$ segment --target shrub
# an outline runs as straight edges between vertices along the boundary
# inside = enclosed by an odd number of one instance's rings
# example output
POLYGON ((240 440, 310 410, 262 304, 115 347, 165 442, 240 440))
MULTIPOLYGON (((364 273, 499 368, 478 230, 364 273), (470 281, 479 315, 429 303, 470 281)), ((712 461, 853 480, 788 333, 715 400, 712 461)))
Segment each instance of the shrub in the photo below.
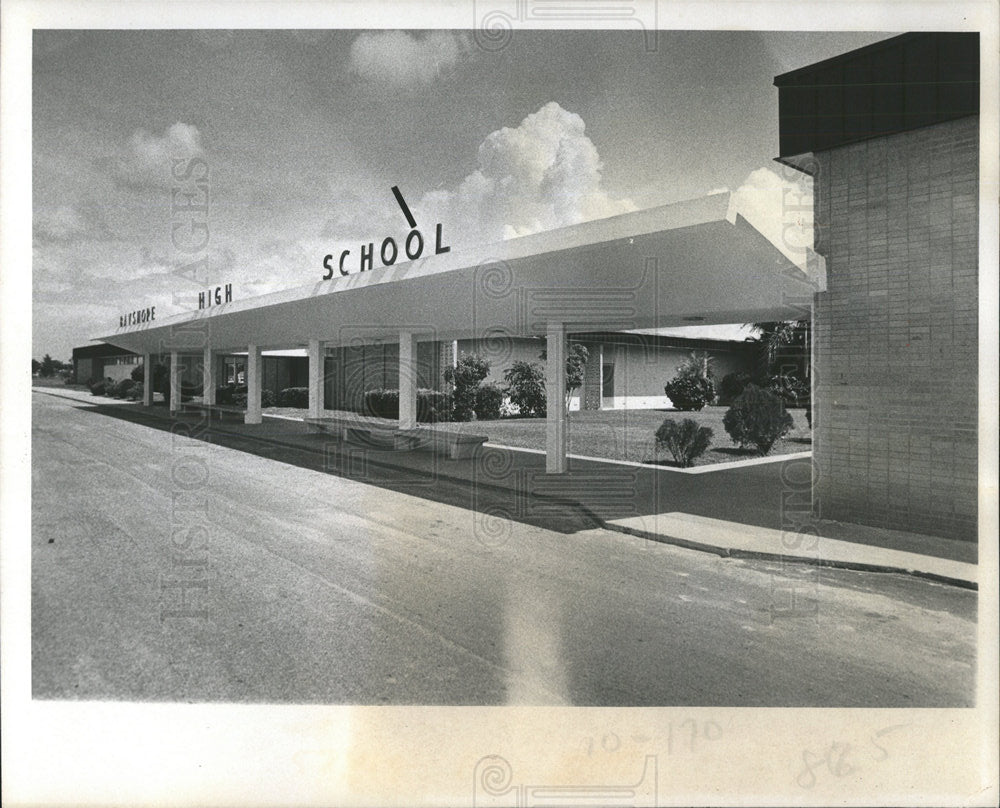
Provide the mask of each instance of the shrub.
POLYGON ((309 392, 307 387, 290 387, 280 391, 277 398, 277 406, 296 408, 308 408, 309 404, 309 392))
POLYGON ((382 389, 373 389, 365 392, 364 397, 364 412, 370 416, 394 419, 399 419, 399 401, 398 390, 382 389))
POLYGON ((417 411, 418 421, 431 423, 448 421, 452 420, 453 400, 449 393, 428 389, 417 389, 417 411))
POLYGON ((729 405, 738 397, 752 380, 751 375, 745 372, 734 372, 726 375, 721 381, 718 387, 718 397, 721 404, 729 405))
POLYGON ((755 447, 761 455, 767 454, 777 440, 787 434, 793 425, 791 415, 787 412, 781 399, 771 391, 762 389, 753 384, 749 384, 726 413, 723 420, 725 429, 732 439, 742 447, 755 447))
POLYGON ((247 387, 233 384, 227 384, 216 388, 216 403, 222 405, 234 405, 241 404, 245 407, 246 399, 247 387))
POLYGON ((514 362, 504 375, 504 379, 506 383, 506 391, 512 406, 517 408, 520 415, 524 417, 546 417, 546 394, 544 382, 544 373, 539 365, 520 360, 514 362))
POLYGON ((711 358, 707 353, 692 352, 676 369, 677 375, 663 387, 666 394, 675 408, 681 410, 700 410, 715 398, 715 386, 712 379, 711 358))
POLYGON ((715 395, 714 383, 709 378, 687 377, 677 377, 665 385, 664 389, 674 408, 685 411, 694 410, 700 410, 714 399, 715 395))
POLYGON ((121 380, 115 383, 110 393, 114 398, 119 399, 125 398, 135 384, 135 383, 131 378, 121 380))
POLYGON ((713 359, 707 352, 694 352, 694 351, 676 367, 677 374, 676 378, 693 379, 707 379, 711 380, 715 377, 711 366, 713 359))
MULTIPOLYGON (((449 394, 433 390, 421 388, 417 390, 417 422, 442 422, 450 420, 452 409, 452 399, 449 394)), ((399 392, 395 389, 375 389, 364 392, 364 412, 372 416, 393 419, 399 419, 399 392)))
POLYGON ((140 382, 144 381, 144 365, 137 365, 131 372, 131 378, 133 381, 140 382))
POLYGON ((92 395, 99 396, 104 396, 106 393, 105 383, 102 381, 90 385, 90 391, 92 395))
POLYGON ((512 403, 510 397, 505 394, 502 400, 499 416, 502 418, 516 417, 520 415, 520 410, 518 406, 512 403))
POLYGON ((501 408, 504 398, 504 392, 501 386, 493 382, 479 385, 476 391, 475 406, 475 412, 477 420, 499 420, 501 408))
POLYGON ((203 393, 203 387, 201 384, 195 385, 182 383, 181 384, 181 401, 188 401, 197 396, 201 396, 203 393))
POLYGON ((466 421, 471 420, 475 411, 477 389, 489 373, 490 367, 489 362, 477 354, 464 354, 458 359, 455 367, 447 368, 444 373, 444 380, 453 386, 453 416, 455 421, 466 421))
POLYGON ((143 399, 144 383, 140 381, 134 384, 127 394, 127 398, 133 401, 138 401, 143 399))
POLYGON ((791 374, 772 375, 768 380, 767 389, 779 396, 787 407, 802 406, 810 399, 810 389, 808 383, 791 374))
MULTIPOLYGON (((246 408, 248 403, 248 390, 246 386, 240 386, 231 388, 224 388, 232 391, 226 396, 226 400, 219 399, 219 393, 223 388, 217 388, 216 404, 229 404, 234 406, 246 408)), ((265 389, 261 391, 261 407, 267 407, 275 406, 275 396, 272 391, 265 389)))
POLYGON ((668 449, 676 462, 683 467, 691 466, 693 460, 703 454, 710 444, 713 436, 713 431, 710 427, 699 426, 697 422, 689 417, 678 423, 671 419, 666 419, 657 430, 655 434, 657 448, 664 448, 668 449))

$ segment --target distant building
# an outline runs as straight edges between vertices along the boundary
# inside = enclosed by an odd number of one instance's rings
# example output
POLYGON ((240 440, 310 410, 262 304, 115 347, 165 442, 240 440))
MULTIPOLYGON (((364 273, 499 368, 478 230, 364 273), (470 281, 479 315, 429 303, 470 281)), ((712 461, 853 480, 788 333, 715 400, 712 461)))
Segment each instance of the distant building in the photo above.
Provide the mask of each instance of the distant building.
MULTIPOLYGON (((570 400, 570 410, 665 408, 672 406, 663 386, 675 376, 677 366, 694 352, 709 354, 717 383, 729 373, 753 373, 757 365, 758 346, 753 342, 621 332, 591 332, 570 335, 569 342, 584 344, 589 351, 583 386, 570 400)), ((324 394, 325 409, 362 411, 366 390, 399 387, 399 344, 387 342, 325 349, 324 394)), ((469 339, 420 343, 418 350, 419 386, 447 391, 444 373, 462 354, 479 354, 491 363, 488 380, 503 385, 505 372, 518 359, 543 365, 540 357, 545 348, 545 339, 526 337, 496 339, 469 339)), ((74 364, 80 381, 127 378, 143 357, 105 344, 74 349, 74 364)), ((305 387, 308 382, 308 358, 302 350, 265 352, 262 357, 262 389, 277 393, 288 387, 305 387)), ((215 371, 217 385, 246 385, 246 353, 220 353, 215 371)), ((184 356, 180 363, 183 383, 199 386, 202 382, 200 356, 184 356)), ((168 355, 153 361, 167 363, 168 355)))
POLYGON ((824 517, 961 538, 977 536, 977 337, 979 122, 979 39, 977 33, 914 33, 900 36, 776 77, 779 94, 780 160, 814 178, 816 251, 826 258, 827 289, 815 298, 814 459, 814 511, 824 517))
POLYGON ((117 381, 130 377, 132 371, 137 366, 142 364, 142 356, 122 348, 106 343, 99 343, 74 348, 72 352, 73 373, 70 382, 78 384, 87 384, 109 378, 117 381))

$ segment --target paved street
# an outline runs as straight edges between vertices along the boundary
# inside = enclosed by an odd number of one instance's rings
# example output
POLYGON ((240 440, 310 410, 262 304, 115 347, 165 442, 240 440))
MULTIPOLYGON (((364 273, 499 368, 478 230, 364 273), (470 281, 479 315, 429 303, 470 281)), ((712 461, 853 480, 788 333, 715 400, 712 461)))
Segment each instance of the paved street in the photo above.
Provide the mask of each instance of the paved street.
POLYGON ((432 498, 324 472, 315 468, 186 437, 96 411, 86 404, 35 391, 33 398, 32 598, 33 688, 35 698, 116 698, 138 700, 441 704, 960 706, 972 704, 974 687, 976 592, 909 577, 721 558, 596 528, 572 512, 514 523, 491 515, 489 498, 508 495, 485 490, 476 510, 461 506, 462 495, 439 480, 432 498))

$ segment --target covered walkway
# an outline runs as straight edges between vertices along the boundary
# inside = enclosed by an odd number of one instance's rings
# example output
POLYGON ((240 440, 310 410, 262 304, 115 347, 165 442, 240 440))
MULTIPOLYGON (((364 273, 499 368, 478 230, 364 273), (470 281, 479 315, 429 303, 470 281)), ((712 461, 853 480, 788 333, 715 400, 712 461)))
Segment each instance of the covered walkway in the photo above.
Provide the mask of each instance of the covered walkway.
MULTIPOLYGON (((520 336, 545 336, 547 345, 546 388, 547 392, 546 473, 567 471, 567 433, 563 398, 568 331, 606 331, 791 319, 810 315, 814 293, 826 287, 822 259, 810 252, 807 272, 795 265, 741 216, 727 193, 590 222, 467 250, 448 252, 245 300, 236 299, 188 314, 122 327, 98 339, 144 355, 148 364, 155 353, 170 352, 172 410, 180 406, 181 356, 201 356, 206 403, 214 404, 217 355, 224 352, 247 352, 247 424, 261 424, 261 351, 306 347, 309 359, 309 416, 320 417, 323 411, 323 366, 326 347, 399 342, 400 428, 417 428, 418 342, 476 338, 500 340, 520 336)), ((151 404, 152 387, 145 385, 145 405, 151 404)))

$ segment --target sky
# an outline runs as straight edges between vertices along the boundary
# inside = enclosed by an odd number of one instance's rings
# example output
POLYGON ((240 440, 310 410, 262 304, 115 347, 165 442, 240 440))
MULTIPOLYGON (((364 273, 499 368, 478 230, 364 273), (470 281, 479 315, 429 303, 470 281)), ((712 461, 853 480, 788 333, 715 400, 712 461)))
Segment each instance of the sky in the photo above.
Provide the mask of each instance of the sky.
MULTIPOLYGON (((402 241, 409 229, 389 189, 397 185, 426 234, 440 221, 451 247, 509 238, 728 190, 734 192, 746 217, 796 261, 803 236, 782 241, 784 188, 807 199, 812 191, 805 177, 774 162, 778 148, 776 75, 887 38, 889 33, 661 32, 652 52, 638 31, 516 31, 505 48, 486 50, 466 31, 220 31, 56 31, 34 33, 32 89, 33 255, 33 355, 69 360, 72 348, 117 328, 119 314, 155 305, 158 317, 196 308, 199 289, 232 282, 234 298, 247 298, 321 279, 323 256, 391 235, 402 241), (209 208, 202 213, 178 212, 177 205, 203 203, 206 184, 209 208)), ((809 235, 809 214, 791 223, 809 235)))

